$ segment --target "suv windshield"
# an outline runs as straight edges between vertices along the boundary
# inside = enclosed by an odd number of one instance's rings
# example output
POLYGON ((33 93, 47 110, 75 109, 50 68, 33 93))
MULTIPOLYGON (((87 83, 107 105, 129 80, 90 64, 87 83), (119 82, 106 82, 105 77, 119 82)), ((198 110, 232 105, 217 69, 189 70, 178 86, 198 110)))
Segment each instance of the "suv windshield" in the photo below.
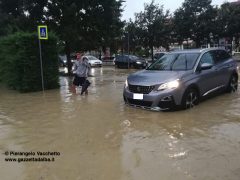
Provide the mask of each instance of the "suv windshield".
POLYGON ((154 70, 179 71, 184 71, 193 69, 193 68, 200 53, 175 53, 173 54, 169 54, 165 55, 147 68, 147 70, 154 70))

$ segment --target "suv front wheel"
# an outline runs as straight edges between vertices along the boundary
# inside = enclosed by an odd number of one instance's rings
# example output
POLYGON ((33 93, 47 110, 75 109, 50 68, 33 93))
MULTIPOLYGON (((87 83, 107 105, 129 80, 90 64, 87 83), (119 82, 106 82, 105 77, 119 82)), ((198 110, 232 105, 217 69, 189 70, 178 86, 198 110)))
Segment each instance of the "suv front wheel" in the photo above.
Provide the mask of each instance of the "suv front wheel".
POLYGON ((237 75, 232 75, 229 82, 227 89, 227 92, 232 93, 232 92, 236 92, 238 88, 238 79, 237 75))
POLYGON ((182 99, 182 103, 181 105, 183 109, 188 109, 192 108, 198 104, 199 102, 199 95, 196 89, 192 88, 190 88, 186 90, 184 94, 182 99))

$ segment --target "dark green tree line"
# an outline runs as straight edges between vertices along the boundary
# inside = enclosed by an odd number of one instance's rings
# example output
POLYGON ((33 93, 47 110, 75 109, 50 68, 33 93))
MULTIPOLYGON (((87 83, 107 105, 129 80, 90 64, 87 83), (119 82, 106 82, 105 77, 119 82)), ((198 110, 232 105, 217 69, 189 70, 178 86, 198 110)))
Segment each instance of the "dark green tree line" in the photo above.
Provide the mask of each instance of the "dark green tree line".
POLYGON ((203 40, 205 39, 209 40, 209 34, 211 33, 216 34, 216 28, 215 30, 216 25, 217 9, 212 6, 211 4, 211 0, 201 0, 203 1, 195 0, 185 0, 181 7, 175 11, 174 16, 174 30, 175 30, 180 42, 189 38, 195 41, 196 42, 196 46, 199 47, 203 40))
MULTIPOLYGON (((70 53, 75 51, 100 50, 110 46, 112 50, 122 47, 126 50, 129 36, 129 49, 132 53, 142 48, 149 49, 153 52, 153 47, 163 46, 167 49, 171 42, 177 42, 181 43, 187 39, 191 39, 195 41, 197 47, 206 42, 210 43, 212 39, 216 38, 227 37, 239 39, 240 19, 240 4, 226 3, 219 7, 215 7, 211 5, 212 0, 185 0, 180 8, 175 11, 172 15, 161 6, 153 1, 144 5, 144 10, 135 14, 135 20, 125 23, 125 27, 123 28, 124 23, 120 19, 122 11, 122 0, 65 0, 0 0, 0 36, 5 36, 19 31, 30 32, 35 32, 38 24, 47 24, 50 30, 54 31, 58 36, 66 54, 70 63, 70 53)), ((69 70, 71 68, 69 63, 69 70)))
POLYGON ((167 11, 164 14, 164 9, 153 1, 150 3, 145 5, 144 11, 137 13, 135 17, 135 21, 131 21, 126 24, 124 31, 130 34, 130 50, 139 47, 150 48, 162 46, 168 48, 168 44, 177 42, 180 44, 189 39, 194 40, 196 48, 204 44, 209 43, 213 44, 218 42, 219 38, 226 37, 233 39, 233 36, 239 43, 240 29, 240 3, 225 3, 219 7, 211 5, 212 1, 210 0, 185 0, 181 6, 171 16, 167 11))

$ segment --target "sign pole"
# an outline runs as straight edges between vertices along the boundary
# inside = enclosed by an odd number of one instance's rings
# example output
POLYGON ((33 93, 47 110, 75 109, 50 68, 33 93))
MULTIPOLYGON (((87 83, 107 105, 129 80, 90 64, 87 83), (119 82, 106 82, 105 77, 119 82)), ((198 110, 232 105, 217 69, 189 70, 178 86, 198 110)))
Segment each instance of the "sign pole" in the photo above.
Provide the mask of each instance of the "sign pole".
POLYGON ((41 74, 42 86, 42 90, 44 93, 44 82, 43 71, 42 58, 42 52, 41 45, 41 41, 39 38, 39 47, 40 61, 41 74))
POLYGON ((39 46, 40 62, 41 73, 42 85, 42 90, 44 93, 44 81, 43 72, 42 57, 41 41, 43 38, 43 40, 47 40, 48 39, 48 35, 47 26, 45 25, 42 25, 38 26, 38 32, 39 46))

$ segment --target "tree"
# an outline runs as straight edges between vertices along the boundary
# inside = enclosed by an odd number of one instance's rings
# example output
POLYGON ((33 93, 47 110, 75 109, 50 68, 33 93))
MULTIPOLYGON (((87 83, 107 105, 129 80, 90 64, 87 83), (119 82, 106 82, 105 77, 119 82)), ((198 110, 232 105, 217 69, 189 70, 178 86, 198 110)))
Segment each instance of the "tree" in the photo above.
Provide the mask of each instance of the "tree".
MULTIPOLYGON (((113 47, 114 41, 119 35, 123 25, 120 19, 122 8, 121 8, 123 0, 90 0, 92 1, 84 0, 41 0, 10 0, 6 1, 0 0, 0 13, 4 18, 0 19, 0 24, 7 24, 7 31, 11 30, 12 32, 17 31, 23 31, 36 32, 37 25, 42 24, 48 25, 50 30, 55 31, 60 39, 60 43, 64 45, 65 53, 67 54, 68 64, 68 72, 70 73, 71 70, 70 53, 76 51, 82 51, 98 49, 101 47, 113 47)), ((0 35, 6 35, 5 29, 0 27, 0 35)))
POLYGON ((166 40, 168 37, 170 33, 170 29, 168 28, 169 22, 169 11, 164 12, 164 10, 163 6, 160 6, 153 1, 149 4, 144 4, 144 11, 139 13, 135 13, 135 21, 137 28, 141 31, 138 31, 138 35, 141 40, 141 44, 143 47, 150 48, 151 50, 152 60, 153 58, 153 47, 166 46, 164 47, 168 46, 168 44, 166 40))
MULTIPOLYGON (((220 37, 229 37, 232 41, 234 36, 236 38, 236 42, 239 43, 240 33, 239 28, 240 30, 240 3, 238 2, 234 2, 236 3, 225 3, 219 8, 218 13, 218 23, 220 27, 219 28, 219 33, 220 37)), ((238 43, 237 45, 239 45, 238 43)))
POLYGON ((217 9, 212 6, 211 4, 211 0, 185 0, 181 7, 175 11, 174 16, 174 26, 175 31, 178 36, 178 40, 181 41, 185 40, 189 38, 190 38, 196 42, 196 46, 199 47, 202 41, 202 40, 206 39, 210 42, 210 33, 215 34, 217 33, 216 29, 216 25, 217 9))
POLYGON ((86 12, 84 15, 84 20, 82 23, 86 24, 87 29, 85 29, 84 42, 87 43, 84 47, 88 47, 92 49, 97 49, 101 47, 104 49, 107 47, 116 48, 115 45, 115 39, 119 37, 121 33, 123 25, 123 22, 121 22, 120 18, 122 10, 121 7, 123 1, 110 0, 98 1, 100 0, 95 0, 87 3, 86 12))
POLYGON ((98 49, 101 47, 112 46, 114 39, 119 36, 122 27, 122 23, 120 20, 122 9, 121 10, 122 1, 110 0, 105 0, 101 1, 95 0, 90 1, 86 0, 79 1, 77 0, 66 1, 60 0, 54 0, 48 1, 47 10, 47 21, 55 30, 59 35, 61 39, 65 45, 65 51, 67 55, 68 63, 68 70, 70 71, 71 68, 70 63, 70 53, 73 51, 83 50, 81 51, 88 50, 98 49))
POLYGON ((19 1, 15 0, 11 0, 7 1, 0 0, 0 17, 1 15, 0 22, 0 37, 1 37, 14 33, 18 31, 25 30, 26 28, 26 17, 24 13, 23 6, 23 2, 22 5, 19 1))
POLYGON ((137 47, 139 46, 140 42, 139 38, 138 33, 140 30, 132 20, 130 18, 130 21, 126 23, 123 31, 123 37, 122 35, 123 39, 122 37, 123 43, 123 47, 125 51, 129 48, 129 50, 129 51, 133 53, 135 52, 137 47), (129 47, 127 46, 129 45, 129 47))

